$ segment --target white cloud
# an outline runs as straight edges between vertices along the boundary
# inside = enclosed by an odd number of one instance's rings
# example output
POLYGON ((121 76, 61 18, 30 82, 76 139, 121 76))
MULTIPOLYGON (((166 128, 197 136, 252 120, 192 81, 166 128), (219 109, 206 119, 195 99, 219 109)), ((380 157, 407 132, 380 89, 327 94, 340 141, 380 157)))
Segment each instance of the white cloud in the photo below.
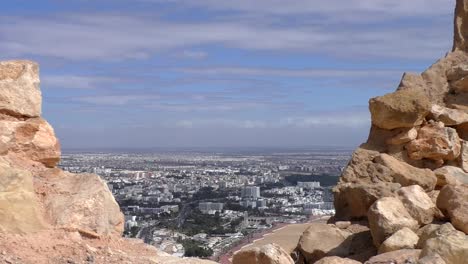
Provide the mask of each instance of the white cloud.
POLYGON ((42 87, 47 88, 66 88, 87 89, 91 89, 98 88, 101 86, 107 85, 119 82, 118 78, 105 77, 93 76, 65 75, 44 75, 41 79, 42 87))

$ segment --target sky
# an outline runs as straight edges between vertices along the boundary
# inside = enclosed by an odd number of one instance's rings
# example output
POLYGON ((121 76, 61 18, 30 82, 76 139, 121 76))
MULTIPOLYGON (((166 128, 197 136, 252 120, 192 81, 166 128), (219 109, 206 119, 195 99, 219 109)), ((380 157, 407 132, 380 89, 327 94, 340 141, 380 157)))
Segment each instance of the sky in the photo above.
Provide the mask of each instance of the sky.
POLYGON ((43 115, 53 126, 64 148, 159 148, 210 147, 272 147, 355 146, 366 140, 370 125, 368 98, 391 92, 398 86, 403 72, 421 72, 451 49, 454 0, 160 0, 15 0, 3 2, 0 11, 0 59, 30 59, 40 63, 43 115))

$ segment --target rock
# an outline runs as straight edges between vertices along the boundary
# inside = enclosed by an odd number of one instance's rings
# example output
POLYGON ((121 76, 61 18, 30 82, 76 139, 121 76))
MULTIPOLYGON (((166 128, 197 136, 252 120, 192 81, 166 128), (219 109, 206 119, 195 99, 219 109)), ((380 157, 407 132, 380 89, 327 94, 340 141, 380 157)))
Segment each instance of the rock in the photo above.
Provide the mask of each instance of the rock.
POLYGON ((233 258, 233 264, 294 264, 293 259, 279 246, 275 244, 269 244, 267 245, 247 250, 243 250, 236 253, 233 258))
POLYGON ((461 144, 460 139, 455 129, 443 126, 441 123, 432 123, 424 126, 419 130, 417 139, 412 141, 406 145, 409 157, 416 160, 424 159, 425 158, 435 160, 454 160, 461 154, 461 144))
POLYGON ((18 117, 39 117, 41 113, 41 102, 42 104, 41 94, 39 87, 38 65, 36 63, 29 61, 4 61, 6 62, 0 62, 0 113, 18 117))
POLYGON ((444 261, 440 255, 435 253, 435 254, 428 255, 418 260, 417 264, 446 264, 446 262, 444 261))
POLYGON ((405 227, 401 229, 392 235, 383 242, 379 248, 379 254, 381 254, 402 249, 414 249, 418 243, 419 239, 418 235, 410 229, 405 227))
POLYGON ((398 198, 390 197, 385 197, 376 201, 370 208, 368 212, 368 216, 369 224, 375 246, 378 247, 389 237, 399 230, 406 227, 412 230, 416 230, 418 227, 418 222, 414 219, 411 216, 406 209, 403 204, 398 198))
POLYGON ((467 184, 468 182, 468 173, 467 173, 463 170, 457 167, 453 166, 445 166, 443 167, 438 169, 433 172, 436 174, 437 180, 437 186, 442 187, 449 184, 450 185, 459 185, 464 183, 467 184))
POLYGON ((46 184, 55 192, 46 194, 45 199, 45 205, 47 210, 54 225, 70 230, 78 231, 86 236, 96 236, 114 234, 122 234, 124 219, 119 207, 104 181, 99 176, 92 174, 82 174, 60 173, 54 177, 48 177, 46 184))
POLYGON ((453 225, 458 229, 468 234, 468 183, 463 185, 446 185, 441 191, 438 197, 437 202, 437 206, 445 215, 449 217, 453 225))
POLYGON ((329 257, 325 257, 314 263, 315 264, 361 264, 361 262, 347 258, 344 258, 333 256, 329 257))
POLYGON ((433 234, 433 238, 429 238, 424 244, 423 249, 421 254, 421 258, 435 254, 438 254, 446 263, 455 264, 465 264, 468 257, 468 237, 462 232, 456 230, 447 225, 443 225, 440 229, 433 234))
POLYGON ((38 231, 47 228, 40 205, 35 195, 33 185, 33 178, 30 172, 12 168, 7 164, 0 161, 0 233, 8 232, 9 233, 24 234, 38 231))
POLYGON ((421 254, 421 250, 411 249, 404 249, 400 250, 384 253, 373 257, 364 263, 366 264, 415 264, 419 258, 420 254, 421 254))
POLYGON ((413 186, 403 187, 397 192, 400 200, 401 200, 411 216, 421 225, 428 224, 432 222, 437 209, 436 206, 431 199, 423 189, 418 185, 411 185, 413 186))
POLYGON ((25 121, 4 121, 0 122, 0 149, 3 149, 2 153, 13 153, 22 158, 42 163, 49 167, 55 167, 60 160, 61 151, 60 150, 60 145, 55 135, 53 128, 44 120, 40 118, 32 118, 25 121))
POLYGON ((414 128, 409 128, 411 129, 406 129, 402 132, 398 134, 394 137, 387 140, 387 144, 392 145, 399 145, 407 143, 417 138, 418 133, 416 129, 414 128))
POLYGON ((400 161, 387 154, 382 154, 375 158, 375 161, 389 169, 388 174, 392 177, 394 182, 401 184, 403 186, 419 185, 427 191, 433 190, 436 184, 437 180, 436 176, 431 170, 427 169, 420 169, 412 166, 406 163, 400 161))
POLYGON ((307 263, 312 263, 326 256, 335 256, 346 257, 349 253, 349 249, 351 245, 350 241, 346 239, 350 234, 333 226, 325 224, 312 224, 302 235, 299 241, 297 249, 304 258, 307 263))
POLYGON ((466 172, 468 172, 468 143, 467 141, 463 141, 462 144, 462 148, 460 157, 461 161, 461 165, 462 169, 466 172))
POLYGON ((468 114, 463 111, 448 108, 438 105, 433 105, 431 109, 431 113, 435 120, 443 122, 446 126, 451 126, 463 124, 468 122, 468 114))
POLYGON ((415 89, 409 89, 407 90, 400 90, 396 92, 379 97, 374 98, 370 100, 369 105, 372 119, 372 123, 378 127, 389 130, 397 128, 405 128, 403 127, 411 128, 422 124, 423 120, 429 112, 430 107, 430 103, 427 97, 422 91, 415 89))
POLYGON ((340 184, 334 188, 335 196, 334 202, 336 213, 336 219, 359 219, 367 216, 368 209, 374 202, 383 197, 391 197, 395 195, 395 192, 402 186, 399 184, 382 182, 382 183, 371 184, 347 183, 340 184))
POLYGON ((352 223, 349 221, 338 221, 334 223, 335 226, 341 229, 346 229, 350 226, 351 226, 352 223))
MULTIPOLYGON (((416 247, 420 249, 421 249, 424 247, 425 243, 427 240, 436 236, 436 232, 440 231, 441 225, 437 224, 429 224, 420 228, 416 233, 417 234, 419 238, 418 243, 416 247)), ((452 227, 450 223, 449 225, 454 229, 453 226, 452 227)))

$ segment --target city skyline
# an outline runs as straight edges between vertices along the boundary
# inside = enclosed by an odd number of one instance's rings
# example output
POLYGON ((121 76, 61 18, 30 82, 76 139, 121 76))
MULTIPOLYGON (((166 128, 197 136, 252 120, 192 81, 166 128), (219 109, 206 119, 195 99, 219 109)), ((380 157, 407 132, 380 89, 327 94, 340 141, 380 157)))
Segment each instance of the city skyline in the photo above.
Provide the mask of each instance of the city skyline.
POLYGON ((5 3, 0 13, 0 35, 4 41, 0 48, 2 59, 24 58, 39 61, 41 68, 44 116, 53 124, 64 148, 157 147, 290 147, 322 145, 354 147, 367 137, 370 121, 367 106, 368 98, 394 91, 404 70, 421 72, 435 57, 439 57, 451 49, 452 7, 442 0, 416 1, 355 0, 350 2, 293 0, 286 6, 280 1, 221 1, 147 0, 91 1, 75 0, 65 2, 53 1, 5 3))

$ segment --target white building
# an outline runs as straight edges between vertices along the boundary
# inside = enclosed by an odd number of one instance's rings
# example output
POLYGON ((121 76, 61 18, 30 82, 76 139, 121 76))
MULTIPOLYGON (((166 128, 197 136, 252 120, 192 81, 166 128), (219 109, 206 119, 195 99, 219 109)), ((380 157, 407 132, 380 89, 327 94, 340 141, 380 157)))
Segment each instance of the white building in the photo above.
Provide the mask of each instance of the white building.
POLYGON ((260 194, 260 187, 254 186, 246 186, 241 190, 241 194, 242 198, 244 198, 257 199, 261 197, 260 194))

